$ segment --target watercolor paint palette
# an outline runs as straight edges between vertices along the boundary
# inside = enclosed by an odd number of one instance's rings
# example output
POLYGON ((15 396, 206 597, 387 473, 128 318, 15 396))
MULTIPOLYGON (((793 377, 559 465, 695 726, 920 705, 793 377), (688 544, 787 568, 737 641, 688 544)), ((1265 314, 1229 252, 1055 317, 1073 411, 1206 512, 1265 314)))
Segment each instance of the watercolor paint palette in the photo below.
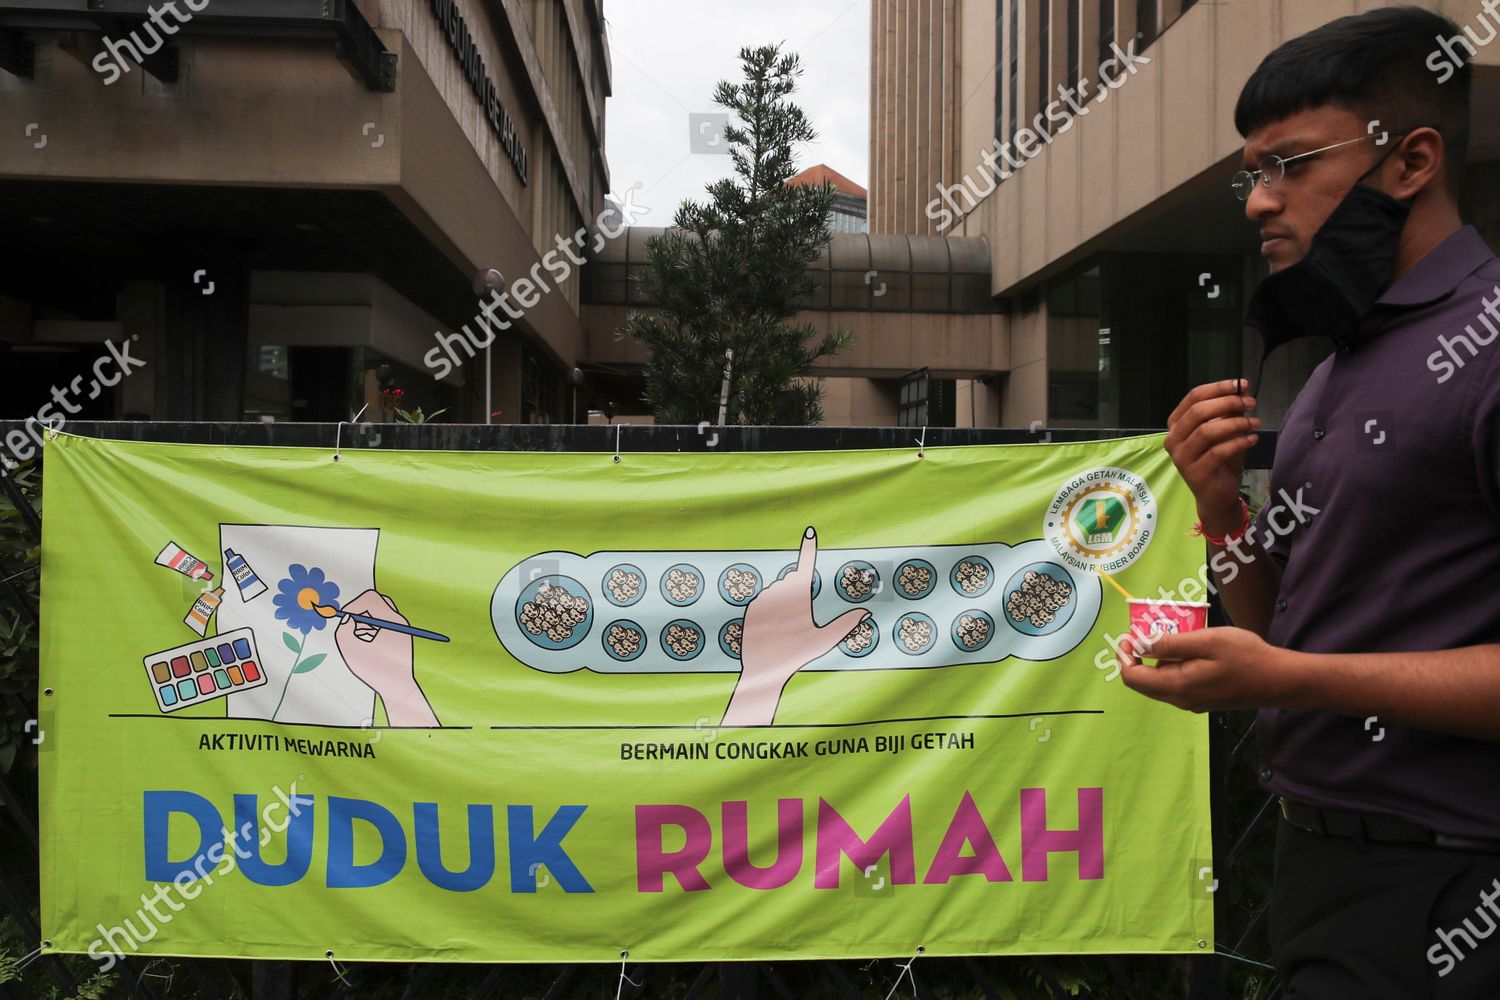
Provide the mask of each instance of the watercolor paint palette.
POLYGON ((267 683, 251 628, 242 628, 148 655, 142 661, 161 712, 170 712, 203 703, 225 695, 253 689, 267 683))

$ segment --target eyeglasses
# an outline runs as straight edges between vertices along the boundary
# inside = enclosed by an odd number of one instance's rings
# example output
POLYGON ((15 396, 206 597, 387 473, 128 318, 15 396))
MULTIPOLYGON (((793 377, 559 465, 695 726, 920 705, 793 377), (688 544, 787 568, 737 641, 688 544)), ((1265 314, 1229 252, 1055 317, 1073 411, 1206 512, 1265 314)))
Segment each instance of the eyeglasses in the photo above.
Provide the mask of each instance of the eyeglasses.
MULTIPOLYGON (((1243 202, 1248 200, 1258 181, 1270 188, 1283 179, 1287 165, 1337 148, 1380 137, 1372 134, 1334 144, 1286 158, 1273 154, 1262 159, 1257 170, 1253 171, 1242 170, 1235 174, 1231 182, 1232 189, 1237 199, 1243 202)), ((1390 139, 1398 139, 1404 137, 1406 133, 1391 134, 1390 139)))

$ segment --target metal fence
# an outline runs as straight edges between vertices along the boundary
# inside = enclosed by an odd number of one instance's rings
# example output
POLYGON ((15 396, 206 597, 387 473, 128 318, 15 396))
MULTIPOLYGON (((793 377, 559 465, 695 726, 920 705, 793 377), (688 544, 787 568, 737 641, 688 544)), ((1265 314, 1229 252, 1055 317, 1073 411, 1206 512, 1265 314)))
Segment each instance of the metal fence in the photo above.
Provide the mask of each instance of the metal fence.
MULTIPOLYGON (((159 961, 130 955, 117 964, 124 995, 152 1000, 167 996, 290 1000, 295 996, 360 997, 376 991, 412 1000, 431 996, 504 997, 535 996, 548 1000, 574 996, 717 998, 724 1000, 823 997, 912 994, 920 1000, 942 996, 1071 998, 1080 976, 1067 968, 1068 956, 920 960, 904 990, 898 963, 841 961, 712 963, 701 965, 598 965, 458 967, 438 964, 374 965, 366 969, 323 965, 321 991, 288 961, 165 959, 170 975, 151 971, 159 961), (1017 963, 1033 991, 1016 993, 1017 963), (468 973, 463 986, 450 985, 455 967, 468 973)), ((67 432, 90 437, 161 442, 327 448, 330 456, 354 449, 496 451, 673 452, 879 449, 1086 441, 1159 433, 1151 429, 1087 429, 925 428, 917 438, 911 428, 814 428, 600 425, 523 425, 81 422, 68 424, 67 432)), ((1250 713, 1210 713, 1214 840, 1213 891, 1218 942, 1212 952, 1176 961, 1174 988, 1164 994, 1159 980, 1144 986, 1141 956, 1093 956, 1093 971, 1108 978, 1107 994, 1092 980, 1087 995, 1152 1000, 1171 995, 1212 1000, 1275 1000, 1281 993, 1263 953, 1269 872, 1267 828, 1275 799, 1255 786, 1253 762, 1245 752, 1254 728, 1250 713), (1244 954, 1253 945, 1261 957, 1244 954)), ((0 777, 0 828, 10 861, 0 868, 0 904, 28 941, 43 941, 33 913, 38 856, 35 773, 19 776, 0 777)), ((0 485, 30 537, 40 543, 42 519, 9 473, 0 469, 0 485)), ((14 583, 18 568, 0 565, 0 603, 13 603, 23 619, 36 626, 39 611, 14 583)), ((80 985, 60 956, 33 956, 64 996, 74 996, 80 985)), ((1269 469, 1277 433, 1264 432, 1247 456, 1246 469, 1269 469)), ((4 692, 22 718, 36 719, 38 691, 4 692)), ((0 420, 0 441, 25 424, 0 420)), ((1210 612, 1210 625, 1226 623, 1216 601, 1210 612)), ((0 999, 18 996, 0 980, 0 999)), ((1184 871, 1185 891, 1193 891, 1192 873, 1184 871)))

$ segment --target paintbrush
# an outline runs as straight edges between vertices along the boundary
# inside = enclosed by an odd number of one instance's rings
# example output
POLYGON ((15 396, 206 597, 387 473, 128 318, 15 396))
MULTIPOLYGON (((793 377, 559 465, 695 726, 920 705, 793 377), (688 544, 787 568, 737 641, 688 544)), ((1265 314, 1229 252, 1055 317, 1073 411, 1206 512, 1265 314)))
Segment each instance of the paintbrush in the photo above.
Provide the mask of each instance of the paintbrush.
POLYGON ((442 642, 451 641, 447 636, 407 624, 385 620, 334 608, 326 605, 314 604, 313 609, 324 618, 344 617, 379 628, 387 629, 416 637, 442 642))

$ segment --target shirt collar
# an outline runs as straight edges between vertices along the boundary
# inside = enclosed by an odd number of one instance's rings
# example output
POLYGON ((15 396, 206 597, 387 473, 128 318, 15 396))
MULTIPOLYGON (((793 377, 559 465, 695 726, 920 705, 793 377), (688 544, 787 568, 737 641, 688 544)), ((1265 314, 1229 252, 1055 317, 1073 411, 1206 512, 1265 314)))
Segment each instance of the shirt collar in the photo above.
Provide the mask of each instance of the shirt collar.
POLYGON ((1409 308, 1431 304, 1449 296, 1465 278, 1495 256, 1473 225, 1465 225, 1453 233, 1421 259, 1377 300, 1377 305, 1409 308))

